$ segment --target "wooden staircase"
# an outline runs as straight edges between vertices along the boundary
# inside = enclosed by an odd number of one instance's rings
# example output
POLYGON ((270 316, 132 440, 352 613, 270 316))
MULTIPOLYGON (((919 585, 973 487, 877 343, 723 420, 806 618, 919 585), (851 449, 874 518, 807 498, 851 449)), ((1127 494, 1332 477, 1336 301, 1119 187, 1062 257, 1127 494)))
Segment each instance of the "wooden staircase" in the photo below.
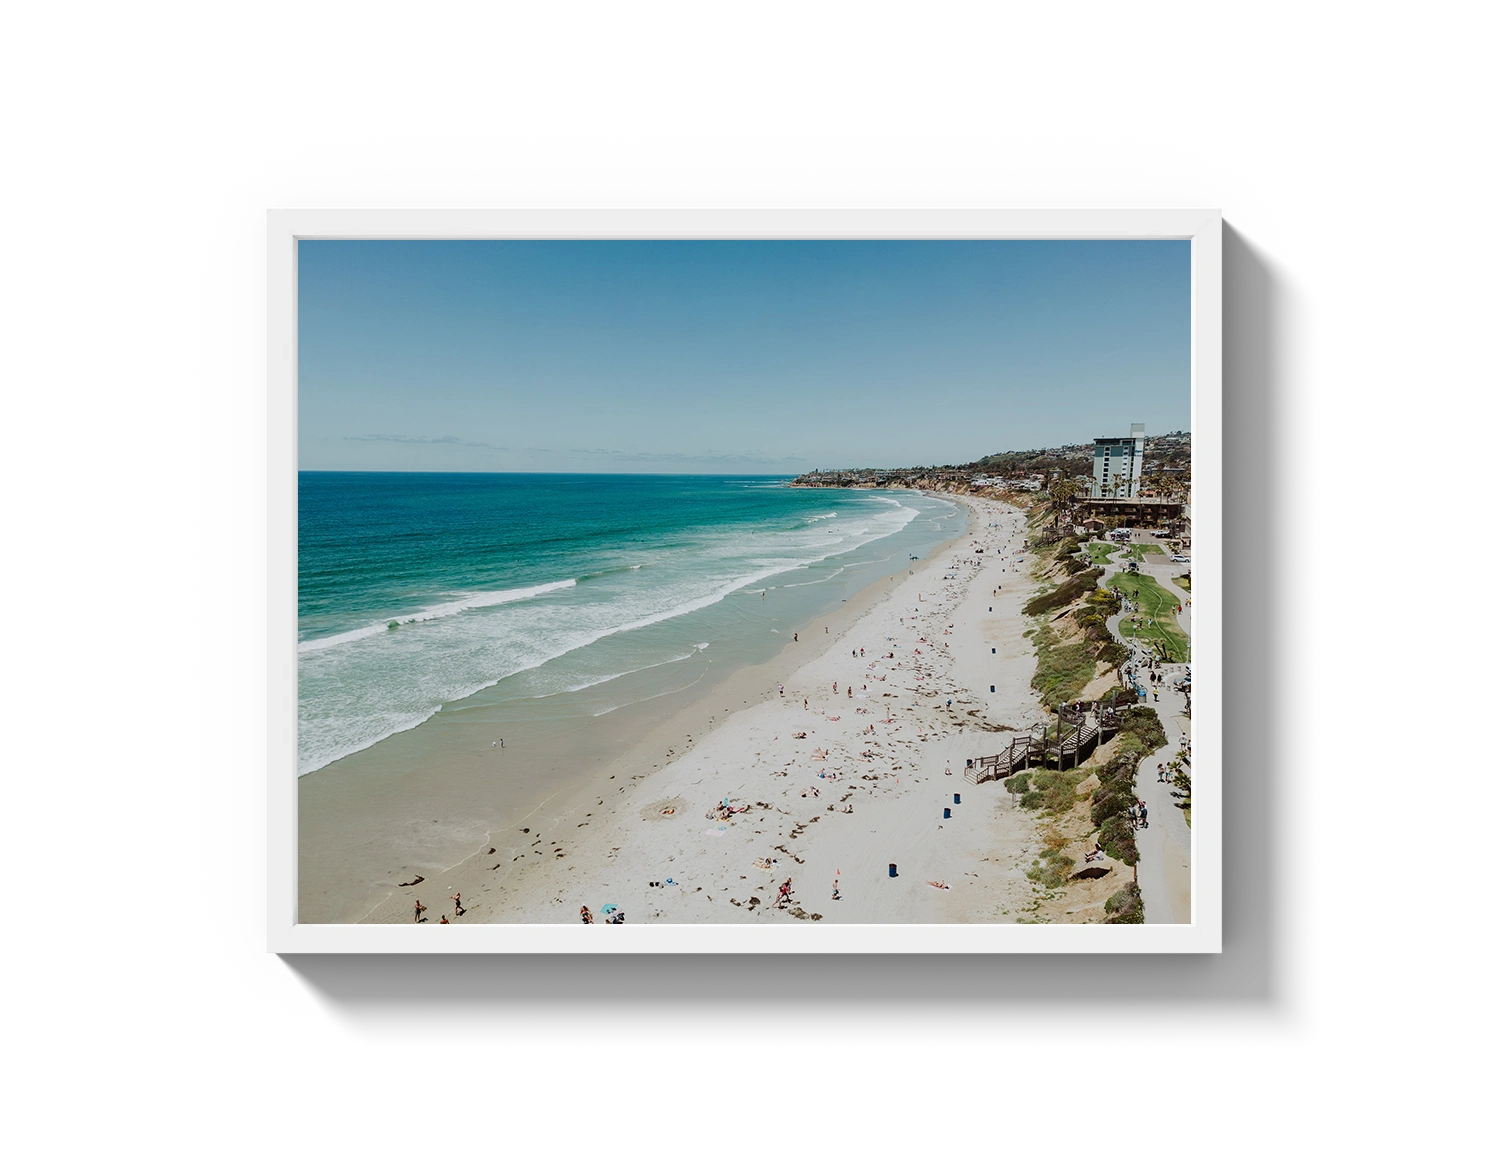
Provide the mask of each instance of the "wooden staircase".
POLYGON ((1098 748, 1118 734, 1128 703, 1096 710, 1092 707, 1063 707, 1055 724, 1037 724, 1025 734, 1013 737, 1007 750, 998 754, 980 757, 966 762, 964 778, 968 783, 977 784, 1003 779, 1034 767, 1063 771, 1079 766, 1098 748))

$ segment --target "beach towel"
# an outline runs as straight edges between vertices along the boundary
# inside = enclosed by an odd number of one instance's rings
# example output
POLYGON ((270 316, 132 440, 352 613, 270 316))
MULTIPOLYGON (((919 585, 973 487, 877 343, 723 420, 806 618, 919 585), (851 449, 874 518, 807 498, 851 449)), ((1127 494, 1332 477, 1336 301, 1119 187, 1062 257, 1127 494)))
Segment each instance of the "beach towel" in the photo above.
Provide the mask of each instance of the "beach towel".
POLYGON ((705 835, 719 837, 724 835, 728 830, 724 828, 712 828, 705 831, 705 835))

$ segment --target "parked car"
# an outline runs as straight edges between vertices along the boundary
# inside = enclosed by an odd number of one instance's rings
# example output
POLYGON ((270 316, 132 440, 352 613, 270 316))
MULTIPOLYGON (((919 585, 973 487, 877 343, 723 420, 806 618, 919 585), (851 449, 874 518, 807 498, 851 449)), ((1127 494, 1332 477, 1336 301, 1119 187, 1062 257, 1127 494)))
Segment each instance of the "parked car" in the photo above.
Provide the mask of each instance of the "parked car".
POLYGON ((1190 563, 1190 558, 1180 554, 1176 554, 1171 557, 1171 562, 1176 563, 1186 564, 1190 563))

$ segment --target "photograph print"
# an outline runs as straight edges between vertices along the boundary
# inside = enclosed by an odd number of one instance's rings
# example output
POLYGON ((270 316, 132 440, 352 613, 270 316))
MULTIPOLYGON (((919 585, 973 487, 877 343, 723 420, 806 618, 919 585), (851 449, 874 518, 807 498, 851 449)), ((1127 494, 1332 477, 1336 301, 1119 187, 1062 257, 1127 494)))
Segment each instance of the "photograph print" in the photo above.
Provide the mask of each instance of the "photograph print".
POLYGON ((432 929, 497 923, 592 927, 938 924, 1125 927, 1194 922, 1193 264, 1189 239, 302 239, 296 243, 296 922, 432 929))

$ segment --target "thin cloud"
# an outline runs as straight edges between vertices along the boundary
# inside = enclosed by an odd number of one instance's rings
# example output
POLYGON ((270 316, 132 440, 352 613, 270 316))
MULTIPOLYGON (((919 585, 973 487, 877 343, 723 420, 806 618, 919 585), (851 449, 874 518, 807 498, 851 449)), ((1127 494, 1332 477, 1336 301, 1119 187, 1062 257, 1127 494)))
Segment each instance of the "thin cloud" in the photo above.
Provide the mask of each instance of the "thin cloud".
POLYGON ((345 441, 376 442, 385 442, 407 444, 452 445, 508 452, 509 448, 479 441, 465 440, 451 435, 434 438, 389 434, 368 434, 357 436, 344 436, 345 441))
POLYGON ((800 464, 807 461, 801 457, 796 456, 772 457, 756 452, 734 454, 715 454, 651 453, 617 454, 613 457, 620 461, 637 462, 680 462, 704 464, 760 465, 773 464, 800 464))

